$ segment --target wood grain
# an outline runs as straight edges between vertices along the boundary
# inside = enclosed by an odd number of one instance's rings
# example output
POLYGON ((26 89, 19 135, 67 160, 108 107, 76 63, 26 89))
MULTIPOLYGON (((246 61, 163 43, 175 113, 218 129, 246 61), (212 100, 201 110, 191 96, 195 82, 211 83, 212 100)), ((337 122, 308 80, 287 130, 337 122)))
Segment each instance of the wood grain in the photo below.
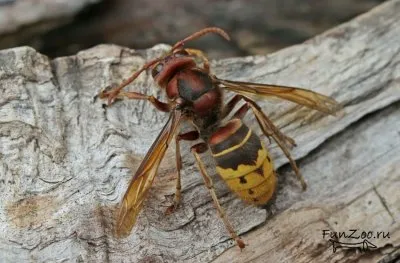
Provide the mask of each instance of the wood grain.
MULTIPOLYGON (((214 174, 217 192, 230 219, 248 245, 242 253, 234 246, 216 213, 214 207, 187 147, 183 147, 183 206, 171 216, 163 216, 174 191, 174 150, 169 151, 136 226, 129 237, 121 240, 113 237, 114 212, 129 182, 132 170, 136 168, 168 116, 158 112, 145 102, 121 101, 108 108, 102 107, 102 102, 94 98, 101 88, 118 83, 145 62, 168 49, 167 45, 159 45, 147 50, 136 51, 112 45, 100 45, 71 56, 50 60, 28 46, 0 51, 0 224, 0 262, 211 262, 370 262, 387 261, 396 258, 400 244, 400 62, 400 1, 392 0, 351 21, 306 42, 271 55, 221 60, 212 62, 213 72, 220 78, 305 87, 336 98, 345 108, 334 118, 281 101, 258 101, 282 131, 296 140, 298 146, 292 151, 309 185, 308 191, 303 192, 283 155, 274 144, 269 146, 278 169, 278 190, 275 199, 265 208, 252 207, 237 199, 214 174), (382 231, 390 233, 390 238, 370 239, 379 248, 359 254, 354 250, 338 249, 334 254, 329 240, 321 234, 324 229, 331 231, 382 231)), ((155 88, 150 76, 143 74, 129 89, 163 96, 162 91, 155 88)), ((246 122, 260 134, 253 117, 248 114, 246 122)), ((212 163, 208 155, 209 169, 213 174, 212 163)))

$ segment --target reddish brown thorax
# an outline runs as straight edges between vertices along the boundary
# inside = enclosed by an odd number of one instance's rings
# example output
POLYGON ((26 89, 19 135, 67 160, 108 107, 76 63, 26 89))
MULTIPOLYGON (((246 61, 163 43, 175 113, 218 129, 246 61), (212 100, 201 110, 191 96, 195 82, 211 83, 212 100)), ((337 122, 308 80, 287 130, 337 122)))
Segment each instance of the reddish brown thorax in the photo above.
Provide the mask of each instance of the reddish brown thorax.
POLYGON ((152 73, 153 77, 160 87, 165 88, 169 100, 174 101, 187 111, 191 115, 196 126, 200 127, 204 129, 216 123, 219 119, 219 115, 222 104, 222 93, 218 86, 214 85, 208 73, 198 67, 193 57, 189 56, 184 50, 180 50, 162 60, 153 67, 152 73))

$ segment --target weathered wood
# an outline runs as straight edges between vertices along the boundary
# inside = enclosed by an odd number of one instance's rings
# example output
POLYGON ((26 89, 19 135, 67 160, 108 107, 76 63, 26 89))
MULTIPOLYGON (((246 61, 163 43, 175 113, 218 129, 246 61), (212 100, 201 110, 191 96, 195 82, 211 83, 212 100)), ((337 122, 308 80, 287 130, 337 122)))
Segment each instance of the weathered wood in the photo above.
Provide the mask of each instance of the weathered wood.
MULTIPOLYGON (((0 51, 0 215, 0 262, 177 262, 207 262, 213 260, 217 262, 346 262, 353 261, 374 262, 390 253, 400 246, 400 117, 400 23, 400 0, 391 1, 352 21, 304 43, 268 56, 229 59, 214 62, 212 66, 216 75, 224 78, 307 87, 335 98, 345 106, 336 118, 298 107, 288 102, 260 102, 275 122, 287 134, 296 139, 298 146, 292 151, 309 185, 307 192, 302 192, 283 155, 274 145, 270 146, 279 174, 277 197, 267 209, 252 207, 235 198, 216 176, 217 192, 229 217, 249 246, 242 252, 234 247, 217 215, 187 148, 183 150, 184 160, 183 181, 183 206, 169 218, 164 213, 174 191, 175 171, 172 148, 163 163, 148 200, 134 230, 127 239, 117 240, 112 235, 114 209, 120 200, 130 179, 129 165, 135 169, 166 120, 166 115, 158 112, 144 102, 122 101, 106 109, 94 97, 101 88, 113 83, 118 83, 150 58, 169 48, 163 44, 145 51, 135 51, 111 45, 103 45, 80 52, 75 56, 50 60, 29 47, 23 47, 0 51), (364 253, 339 249, 334 254, 328 240, 322 236, 322 229, 333 231, 347 231, 353 229, 390 232, 390 239, 371 239, 378 249, 364 253)), ((161 90, 156 90, 150 76, 143 74, 129 89, 162 95, 161 90)), ((249 113, 248 124, 256 129, 256 123, 249 113)))

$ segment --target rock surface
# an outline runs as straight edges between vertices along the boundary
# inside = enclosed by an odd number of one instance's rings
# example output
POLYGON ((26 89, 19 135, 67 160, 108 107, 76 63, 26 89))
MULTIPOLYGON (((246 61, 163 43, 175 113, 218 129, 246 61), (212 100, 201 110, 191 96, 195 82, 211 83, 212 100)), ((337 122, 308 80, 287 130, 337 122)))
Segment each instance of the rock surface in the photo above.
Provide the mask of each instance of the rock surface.
MULTIPOLYGON (((392 0, 353 20, 306 42, 271 55, 212 61, 213 73, 222 78, 305 87, 333 97, 345 107, 336 117, 323 115, 283 101, 258 101, 284 133, 295 139, 298 145, 292 152, 309 185, 307 192, 302 191, 283 155, 274 144, 268 145, 278 169, 279 181, 276 197, 267 208, 252 207, 237 199, 214 174, 217 193, 230 219, 248 245, 242 253, 234 246, 216 213, 211 200, 187 147, 183 147, 183 205, 173 215, 166 217, 164 211, 171 201, 175 182, 174 151, 172 146, 166 157, 136 226, 128 238, 119 240, 113 236, 114 212, 131 178, 131 171, 136 169, 167 117, 144 102, 122 101, 108 108, 102 107, 102 102, 93 98, 101 88, 120 82, 149 59, 160 55, 168 46, 158 45, 151 49, 135 51, 112 45, 102 45, 80 52, 74 56, 51 59, 28 47, 0 50, 0 217, 0 262, 210 262, 332 262, 375 262, 397 257, 400 242, 400 112, 400 0, 392 0), (351 229, 390 233, 390 238, 378 238, 369 240, 378 248, 364 253, 356 253, 355 249, 338 249, 334 254, 329 238, 322 235, 323 230, 347 232, 351 229)), ((163 97, 149 75, 143 74, 129 89, 163 97)), ((246 122, 260 134, 253 117, 249 114, 246 122)), ((355 241, 350 238, 339 241, 355 241)), ((208 161, 210 172, 214 171, 208 161)))

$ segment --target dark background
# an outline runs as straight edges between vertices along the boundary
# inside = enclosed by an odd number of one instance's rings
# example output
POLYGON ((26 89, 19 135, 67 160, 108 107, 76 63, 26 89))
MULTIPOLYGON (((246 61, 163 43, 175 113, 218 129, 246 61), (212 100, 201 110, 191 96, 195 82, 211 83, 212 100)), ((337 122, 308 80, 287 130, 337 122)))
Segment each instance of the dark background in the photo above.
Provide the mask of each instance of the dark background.
POLYGON ((200 29, 209 26, 219 26, 226 30, 232 37, 232 42, 227 42, 217 37, 208 37, 197 41, 190 46, 203 49, 213 58, 249 55, 254 54, 265 54, 307 40, 311 37, 365 12, 384 1, 380 0, 237 0, 230 1, 214 0, 203 0, 199 1, 187 0, 104 0, 99 3, 88 5, 76 15, 61 25, 50 29, 38 30, 33 28, 40 26, 40 22, 31 26, 26 26, 6 36, 7 41, 0 40, 0 48, 5 48, 22 45, 29 45, 52 57, 71 55, 79 51, 101 43, 112 43, 138 49, 150 47, 157 43, 166 43, 171 44, 200 29))

